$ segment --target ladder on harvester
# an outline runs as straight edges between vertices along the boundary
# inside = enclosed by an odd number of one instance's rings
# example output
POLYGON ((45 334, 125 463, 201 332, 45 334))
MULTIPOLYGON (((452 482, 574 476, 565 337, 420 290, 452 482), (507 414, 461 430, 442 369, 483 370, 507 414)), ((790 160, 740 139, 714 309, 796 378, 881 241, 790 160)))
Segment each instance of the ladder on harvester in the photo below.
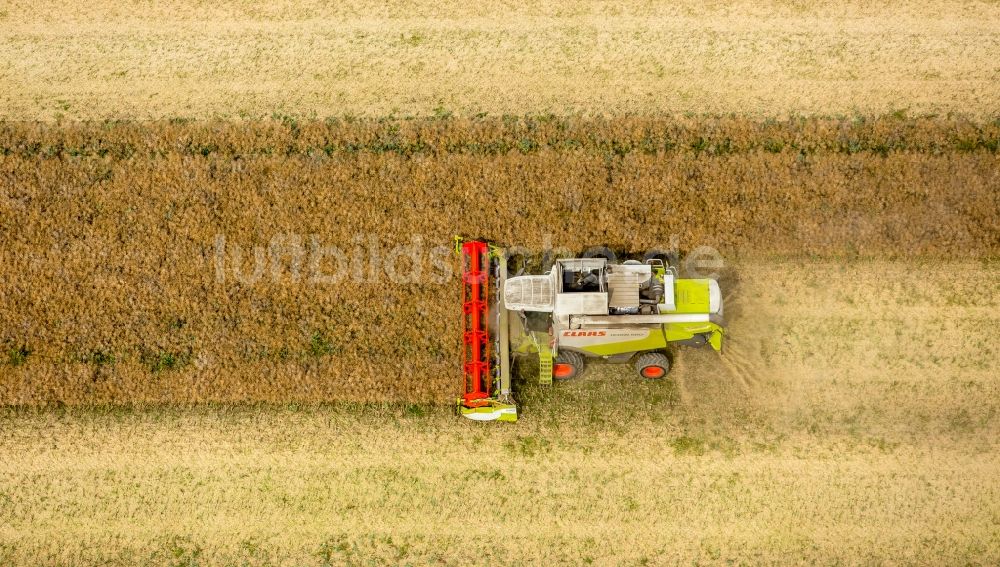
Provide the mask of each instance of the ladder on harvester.
POLYGON ((489 282, 492 262, 495 250, 483 241, 462 241, 456 237, 456 243, 462 258, 463 361, 464 391, 458 402, 458 410, 461 415, 477 421, 517 421, 516 407, 510 398, 509 350, 506 312, 502 302, 502 287, 507 274, 505 257, 498 258, 498 299, 494 302, 502 322, 498 327, 497 353, 491 352, 491 340, 488 321, 491 298, 489 282), (491 395, 494 388, 494 379, 491 366, 491 356, 497 356, 499 370, 500 394, 499 399, 491 395))
POLYGON ((539 371, 539 376, 538 380, 540 385, 552 385, 552 369, 553 361, 551 349, 547 343, 539 341, 535 341, 538 343, 539 371))

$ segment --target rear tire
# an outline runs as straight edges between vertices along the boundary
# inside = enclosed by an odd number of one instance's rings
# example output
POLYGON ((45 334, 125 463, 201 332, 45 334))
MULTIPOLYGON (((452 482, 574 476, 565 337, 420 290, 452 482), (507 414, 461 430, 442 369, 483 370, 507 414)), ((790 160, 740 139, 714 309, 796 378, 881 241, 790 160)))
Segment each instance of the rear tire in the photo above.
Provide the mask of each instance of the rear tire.
POLYGON ((635 366, 637 371, 641 377, 652 380, 664 378, 670 370, 670 363, 669 359, 665 354, 657 352, 650 352, 641 355, 636 359, 635 366))
POLYGON ((557 356, 553 364, 552 371, 553 379, 562 381, 574 379, 582 374, 585 362, 583 356, 579 353, 571 351, 560 351, 557 356))

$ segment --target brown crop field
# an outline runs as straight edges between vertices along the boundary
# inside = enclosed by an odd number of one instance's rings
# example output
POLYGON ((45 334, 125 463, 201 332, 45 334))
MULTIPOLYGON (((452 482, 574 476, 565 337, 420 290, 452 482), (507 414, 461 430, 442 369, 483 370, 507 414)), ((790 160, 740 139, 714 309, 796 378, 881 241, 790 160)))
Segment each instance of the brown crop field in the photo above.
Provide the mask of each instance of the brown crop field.
POLYGON ((459 381, 459 314, 451 239, 454 234, 478 235, 511 245, 579 252, 585 243, 633 253, 674 246, 682 253, 707 245, 731 258, 780 256, 938 258, 995 258, 1000 232, 1000 129, 994 124, 889 118, 867 122, 816 119, 763 125, 740 119, 591 121, 583 120, 429 120, 348 123, 135 124, 63 127, 8 124, 0 132, 3 200, 0 336, 7 357, 0 398, 4 404, 285 401, 446 401, 459 381))
POLYGON ((476 3, 441 0, 116 1, 15 0, 0 3, 0 565, 868 565, 1000 565, 1000 4, 993 0, 859 1, 572 0, 476 3), (594 362, 578 380, 543 386, 515 371, 518 423, 473 423, 456 416, 452 405, 462 386, 457 234, 515 247, 532 268, 597 245, 625 258, 666 251, 685 275, 715 271, 725 299, 726 337, 723 353, 679 346, 666 380, 641 381, 628 366, 594 362))

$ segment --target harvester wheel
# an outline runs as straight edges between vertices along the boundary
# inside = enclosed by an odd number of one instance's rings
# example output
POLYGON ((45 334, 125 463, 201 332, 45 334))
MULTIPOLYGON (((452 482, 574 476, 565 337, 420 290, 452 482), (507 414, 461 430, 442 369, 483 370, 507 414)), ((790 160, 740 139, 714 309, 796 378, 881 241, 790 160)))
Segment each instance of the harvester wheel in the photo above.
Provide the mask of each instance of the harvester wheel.
POLYGON ((668 358, 665 354, 656 352, 651 352, 640 355, 635 362, 636 369, 641 377, 649 379, 659 379, 665 377, 668 372, 670 367, 670 363, 668 358))
POLYGON ((579 376, 582 372, 584 367, 584 357, 579 353, 571 351, 560 351, 556 358, 552 367, 552 375, 555 380, 569 380, 579 376))

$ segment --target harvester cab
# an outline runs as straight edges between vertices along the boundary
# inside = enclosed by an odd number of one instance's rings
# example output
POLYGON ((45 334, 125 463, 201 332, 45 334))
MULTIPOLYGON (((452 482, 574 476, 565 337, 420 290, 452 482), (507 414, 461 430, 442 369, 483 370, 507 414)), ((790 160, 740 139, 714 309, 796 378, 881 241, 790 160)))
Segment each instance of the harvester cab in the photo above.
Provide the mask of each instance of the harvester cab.
POLYGON ((457 247, 463 258, 463 286, 465 395, 458 401, 459 412, 470 419, 516 421, 517 413, 511 390, 511 366, 513 357, 538 355, 539 384, 551 384, 553 380, 567 380, 580 376, 589 360, 599 359, 615 363, 632 362, 639 376, 648 379, 663 379, 669 371, 674 345, 705 346, 721 352, 724 333, 722 296, 716 279, 680 279, 676 270, 657 259, 609 264, 606 258, 557 259, 547 274, 508 277, 506 251, 479 241, 458 241, 457 247))

